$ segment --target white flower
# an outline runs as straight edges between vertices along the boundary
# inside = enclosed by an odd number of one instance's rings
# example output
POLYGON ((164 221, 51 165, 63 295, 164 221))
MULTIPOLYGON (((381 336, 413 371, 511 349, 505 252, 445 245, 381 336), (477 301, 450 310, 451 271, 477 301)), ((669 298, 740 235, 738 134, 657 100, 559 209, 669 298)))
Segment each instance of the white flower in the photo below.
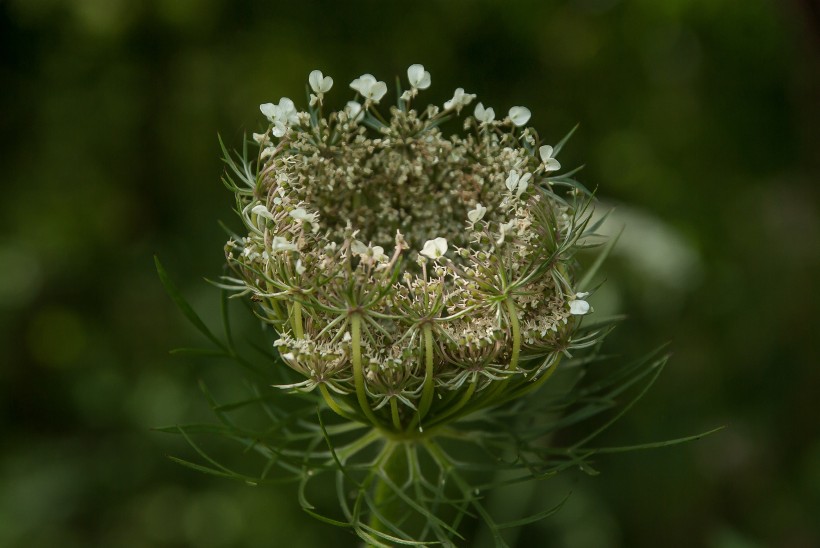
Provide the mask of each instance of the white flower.
POLYGON ((544 145, 539 148, 539 153, 544 166, 546 172, 553 171, 560 169, 561 165, 553 156, 553 147, 548 145, 544 145))
POLYGON ((251 212, 257 215, 268 219, 272 221, 276 220, 267 208, 264 205, 260 204, 255 206, 251 210, 251 212))
POLYGON ((381 246, 366 245, 359 240, 354 240, 351 244, 351 252, 356 255, 360 256, 365 263, 372 264, 375 262, 385 262, 388 258, 384 252, 384 248, 381 246))
POLYGON ((311 88, 316 94, 321 95, 329 91, 333 85, 333 79, 329 76, 323 76, 322 72, 318 70, 313 70, 309 76, 309 83, 311 88))
POLYGON ((296 263, 295 268, 296 272, 300 275, 304 274, 306 271, 306 269, 303 264, 301 260, 302 259, 298 259, 296 263))
POLYGON ((344 110, 348 117, 352 120, 358 122, 364 115, 361 104, 355 101, 349 101, 346 105, 344 110))
POLYGON ((351 245, 351 253, 358 255, 363 255, 367 254, 368 249, 366 245, 362 242, 358 240, 354 240, 351 245))
POLYGON ((277 105, 271 103, 267 103, 260 105, 260 110, 268 119, 273 125, 272 134, 277 137, 284 136, 288 127, 299 124, 298 113, 292 100, 286 97, 282 97, 277 105))
POLYGON ((429 72, 424 70, 424 66, 420 64, 412 64, 407 70, 408 79, 412 87, 418 89, 428 89, 431 83, 431 76, 429 72))
POLYGON ((518 127, 522 126, 528 122, 531 116, 531 112, 528 108, 521 106, 515 106, 509 109, 509 117, 513 124, 518 127))
POLYGON ((463 88, 456 88, 453 98, 444 103, 444 109, 448 110, 455 109, 458 113, 465 106, 469 104, 476 96, 475 94, 465 93, 463 88))
POLYGON ((297 246, 291 243, 284 237, 278 236, 274 236, 271 246, 271 251, 297 251, 297 246))
POLYGON ((370 74, 364 74, 351 82, 350 87, 361 94, 366 100, 374 103, 378 103, 383 98, 387 91, 387 85, 382 81, 377 81, 375 77, 370 74))
POLYGON ((480 101, 475 108, 474 115, 477 120, 485 124, 492 122, 495 118, 495 114, 493 108, 485 108, 480 101))
POLYGON ((590 306, 587 301, 578 298, 569 301, 570 313, 574 315, 583 315, 587 314, 590 310, 590 306))
POLYGON ((298 124, 298 113, 292 100, 286 97, 282 97, 277 107, 278 109, 278 115, 283 122, 288 125, 298 124))
POLYGON ((506 223, 502 223, 499 225, 500 233, 499 237, 496 242, 496 245, 501 245, 505 240, 506 234, 511 231, 515 224, 515 220, 512 220, 506 223))
POLYGON ((382 262, 388 259, 387 255, 384 252, 384 248, 381 246, 373 246, 369 249, 375 261, 382 262))
POLYGON ((316 213, 309 213, 303 208, 299 207, 289 212, 289 215, 295 220, 304 222, 305 221, 312 223, 316 222, 316 213))
POLYGON ((448 246, 447 239, 440 237, 426 241, 420 254, 434 260, 439 258, 447 252, 448 246))
POLYGON ((510 172, 505 184, 507 188, 511 193, 515 193, 516 197, 520 197, 528 186, 528 182, 532 175, 526 172, 523 176, 514 170, 510 172))
POLYGON ((266 104, 261 104, 259 108, 263 115, 265 115, 268 119, 272 121, 275 116, 277 111, 277 107, 272 103, 264 103, 266 104))
POLYGON ((579 292, 574 295, 573 299, 569 301, 570 309, 570 313, 574 315, 584 315, 590 311, 590 305, 584 300, 589 294, 589 292, 579 292))
POLYGON ((477 203, 475 208, 467 213, 468 217, 471 223, 475 223, 481 220, 484 216, 487 210, 488 209, 481 204, 477 203))

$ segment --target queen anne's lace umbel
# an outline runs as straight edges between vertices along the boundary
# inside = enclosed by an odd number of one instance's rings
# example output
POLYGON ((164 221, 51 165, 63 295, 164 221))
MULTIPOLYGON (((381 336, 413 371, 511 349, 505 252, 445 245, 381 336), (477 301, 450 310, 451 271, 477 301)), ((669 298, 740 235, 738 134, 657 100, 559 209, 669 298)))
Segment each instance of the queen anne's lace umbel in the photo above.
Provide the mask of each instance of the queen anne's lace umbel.
POLYGON ((561 168, 555 157, 561 148, 542 144, 536 132, 527 126, 530 110, 512 106, 506 118, 496 119, 494 110, 479 103, 463 123, 464 135, 445 136, 440 125, 458 114, 476 98, 459 87, 442 108, 432 105, 417 111, 411 101, 431 84, 430 74, 419 64, 408 68, 409 90, 402 92, 386 118, 375 108, 386 97, 387 85, 366 73, 349 84, 358 95, 342 111, 323 111, 333 80, 316 70, 308 78, 312 92, 308 111, 298 111, 288 97, 259 107, 270 123, 264 133, 253 135, 260 147, 254 187, 233 187, 247 235, 227 242, 226 257, 234 275, 226 279, 228 287, 253 297, 259 316, 278 332, 277 346, 284 362, 304 378, 284 388, 308 391, 319 389, 332 410, 397 434, 436 427, 482 407, 504 401, 527 384, 546 378, 573 345, 579 317, 592 311, 574 285, 574 256, 587 220, 584 210, 590 201, 578 191, 558 193, 561 178, 550 174, 561 168))

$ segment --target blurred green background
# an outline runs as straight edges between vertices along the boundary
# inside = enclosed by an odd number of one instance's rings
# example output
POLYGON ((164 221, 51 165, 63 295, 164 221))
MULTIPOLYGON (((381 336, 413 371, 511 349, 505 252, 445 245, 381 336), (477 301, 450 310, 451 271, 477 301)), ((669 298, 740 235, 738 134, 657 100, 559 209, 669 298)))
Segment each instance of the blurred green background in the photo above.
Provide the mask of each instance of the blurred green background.
POLYGON ((820 7, 811 0, 643 0, 344 2, 231 2, 227 0, 6 0, 0 3, 0 181, 0 345, 0 547, 357 545, 349 534, 309 519, 298 507, 293 486, 254 488, 195 473, 166 460, 166 454, 195 457, 188 445, 150 428, 209 418, 197 379, 227 382, 206 362, 169 356, 168 349, 202 342, 163 293, 151 259, 155 253, 209 323, 218 324, 218 293, 201 279, 220 275, 224 234, 217 219, 234 226, 231 195, 222 188, 217 133, 236 148, 243 134, 263 127, 258 105, 288 95, 302 105, 307 74, 317 67, 337 80, 329 99, 339 105, 353 95, 346 83, 366 71, 390 82, 417 61, 432 73, 433 86, 421 98, 441 104, 460 85, 500 112, 515 104, 528 105, 542 136, 554 143, 578 121, 582 127, 561 155, 563 166, 586 164, 580 180, 599 190, 603 210, 616 205, 612 230, 628 225, 604 288, 592 302, 600 312, 618 310, 631 317, 609 340, 609 352, 631 357, 669 340, 674 358, 654 390, 603 440, 610 444, 643 443, 728 426, 718 435, 685 446, 599 459, 600 477, 571 473, 540 485, 537 492, 572 496, 559 514, 521 532, 519 546, 610 547, 631 546, 786 547, 820 546, 820 290, 820 7))

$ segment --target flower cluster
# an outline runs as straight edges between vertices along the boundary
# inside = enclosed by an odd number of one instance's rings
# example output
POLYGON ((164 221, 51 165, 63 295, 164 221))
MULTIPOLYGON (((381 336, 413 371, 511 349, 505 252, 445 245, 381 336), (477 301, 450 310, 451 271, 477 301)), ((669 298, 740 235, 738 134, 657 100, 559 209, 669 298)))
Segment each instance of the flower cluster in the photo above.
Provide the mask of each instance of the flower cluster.
POLYGON ((254 138, 261 148, 251 186, 233 188, 247 235, 228 240, 225 254, 234 273, 225 285, 253 298, 260 317, 278 332, 277 346, 284 362, 302 377, 285 388, 306 391, 319 390, 332 410, 396 435, 419 435, 481 408, 505 401, 553 373, 561 357, 580 343, 573 338, 582 316, 592 311, 575 285, 575 252, 581 246, 589 200, 578 189, 559 193, 561 178, 551 173, 562 168, 555 157, 561 147, 542 144, 536 131, 526 125, 532 115, 527 107, 513 106, 504 119, 480 102, 463 121, 464 135, 445 136, 440 127, 471 104, 476 96, 459 87, 442 107, 413 108, 414 99, 431 85, 431 75, 418 63, 407 70, 409 89, 401 91, 387 117, 377 109, 387 94, 387 84, 367 73, 349 83, 356 96, 340 110, 324 113, 333 79, 313 70, 308 79, 311 91, 308 110, 299 112, 289 98, 259 106, 270 125, 254 138))

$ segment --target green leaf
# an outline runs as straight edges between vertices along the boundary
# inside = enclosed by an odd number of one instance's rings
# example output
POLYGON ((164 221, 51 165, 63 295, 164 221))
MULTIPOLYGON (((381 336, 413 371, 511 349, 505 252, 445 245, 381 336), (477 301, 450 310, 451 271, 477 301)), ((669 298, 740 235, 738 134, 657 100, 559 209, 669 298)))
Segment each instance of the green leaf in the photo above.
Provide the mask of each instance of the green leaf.
POLYGON ((725 429, 725 425, 694 435, 668 440, 635 445, 613 447, 591 448, 596 454, 613 453, 617 453, 640 450, 654 449, 667 447, 689 442, 696 441, 725 429))
POLYGON ((564 499, 555 506, 522 519, 497 524, 498 529, 515 528, 528 524, 537 522, 556 513, 556 512, 560 510, 569 498, 571 494, 570 492, 564 499))
POLYGON ((576 285, 579 291, 583 291, 588 289, 593 279, 600 269, 603 264, 612 252, 624 229, 622 228, 607 244, 605 248, 600 252, 591 266, 584 274, 580 281, 576 285))
POLYGON ((553 148, 553 156, 557 156, 560 152, 564 146, 572 136, 578 128, 580 124, 576 124, 568 133, 568 134, 559 141, 553 148))
POLYGON ((224 346, 210 330, 181 294, 168 275, 157 256, 154 256, 155 264, 160 280, 166 291, 180 310, 186 317, 203 335, 220 348, 225 350, 224 346))

